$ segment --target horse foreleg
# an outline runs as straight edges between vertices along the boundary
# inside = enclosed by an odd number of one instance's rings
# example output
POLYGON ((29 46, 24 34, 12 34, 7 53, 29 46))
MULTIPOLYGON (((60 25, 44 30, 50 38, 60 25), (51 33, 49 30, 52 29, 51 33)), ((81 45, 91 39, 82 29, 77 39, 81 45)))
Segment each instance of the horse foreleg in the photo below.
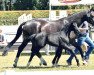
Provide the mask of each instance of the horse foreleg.
POLYGON ((23 50, 29 41, 30 40, 24 40, 20 46, 19 46, 17 54, 15 59, 14 62, 13 66, 16 67, 17 67, 17 63, 20 55, 23 50))
POLYGON ((62 52, 62 47, 58 47, 55 53, 55 56, 52 62, 53 66, 56 67, 61 56, 62 52))
POLYGON ((80 46, 75 42, 71 44, 76 47, 79 51, 83 61, 84 58, 83 52, 81 47, 82 46, 80 46))
MULTIPOLYGON (((69 49, 70 52, 73 56, 74 54, 75 59, 77 63, 77 66, 80 66, 79 60, 73 51, 69 49)), ((71 65, 70 63, 69 67, 71 65)))

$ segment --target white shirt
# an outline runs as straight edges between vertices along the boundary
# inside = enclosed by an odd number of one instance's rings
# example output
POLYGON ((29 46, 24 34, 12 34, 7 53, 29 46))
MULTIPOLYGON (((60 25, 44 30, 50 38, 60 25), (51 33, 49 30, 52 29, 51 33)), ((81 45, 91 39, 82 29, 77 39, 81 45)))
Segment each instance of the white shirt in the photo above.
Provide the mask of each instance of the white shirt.
POLYGON ((87 21, 84 21, 79 28, 79 29, 82 34, 87 33, 88 28, 89 30, 88 23, 87 21))

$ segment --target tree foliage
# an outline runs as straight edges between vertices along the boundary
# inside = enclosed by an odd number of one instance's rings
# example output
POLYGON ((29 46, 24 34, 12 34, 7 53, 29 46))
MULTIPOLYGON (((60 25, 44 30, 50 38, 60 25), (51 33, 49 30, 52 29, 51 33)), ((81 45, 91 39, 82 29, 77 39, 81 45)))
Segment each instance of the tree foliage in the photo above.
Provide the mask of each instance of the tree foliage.
MULTIPOLYGON (((0 4, 0 9, 3 10, 1 9, 5 10, 3 9, 10 10, 48 10, 49 8, 49 0, 5 0, 5 4, 3 1, 4 4, 3 5, 1 1, 0 4), (5 6, 4 7, 4 5, 5 5, 5 6)), ((54 9, 58 10, 63 9, 63 10, 70 9, 78 9, 76 8, 80 9, 89 8, 90 6, 89 5, 85 6, 87 5, 83 6, 85 5, 75 5, 71 6, 52 6, 53 11, 54 9)), ((93 7, 94 7, 94 5, 91 6, 93 7)))
POLYGON ((49 8, 49 3, 48 5, 49 0, 16 0, 16 3, 15 1, 14 6, 15 10, 33 10, 31 9, 36 10, 48 10, 49 8))

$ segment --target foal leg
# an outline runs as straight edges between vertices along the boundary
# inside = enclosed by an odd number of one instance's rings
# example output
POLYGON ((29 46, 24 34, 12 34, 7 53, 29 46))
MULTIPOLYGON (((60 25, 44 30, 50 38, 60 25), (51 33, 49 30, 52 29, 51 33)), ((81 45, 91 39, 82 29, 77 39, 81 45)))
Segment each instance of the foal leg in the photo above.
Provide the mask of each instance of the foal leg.
MULTIPOLYGON (((13 66, 16 67, 17 67, 17 63, 20 55, 23 50, 27 44, 28 44, 29 40, 24 40, 20 46, 19 46, 17 54, 15 59, 14 62, 13 66)), ((43 63, 43 65, 47 65, 46 61, 43 59, 40 53, 35 54, 37 55, 41 62, 40 64, 42 65, 43 63)), ((33 43, 32 45, 32 50, 33 48, 33 43)))
POLYGON ((46 61, 45 61, 39 51, 36 55, 37 55, 41 62, 40 61, 40 66, 43 65, 47 66, 47 65, 46 61))
POLYGON ((23 50, 29 41, 30 40, 23 40, 22 44, 19 46, 17 54, 15 59, 14 62, 13 66, 16 67, 17 67, 17 63, 20 55, 23 50))
MULTIPOLYGON (((39 51, 37 54, 36 52, 37 57, 39 58, 41 62, 40 61, 40 66, 43 65, 47 66, 47 65, 46 61, 45 61, 39 51)), ((34 47, 34 43, 32 43, 32 47, 31 51, 34 50, 35 46, 34 47)))
POLYGON ((39 53, 40 47, 36 46, 38 47, 34 46, 32 49, 32 52, 29 60, 26 67, 28 68, 30 64, 30 63, 35 55, 38 53, 39 53))
POLYGON ((62 52, 62 48, 60 47, 58 47, 55 53, 55 56, 52 62, 53 66, 56 67, 61 56, 62 52))
POLYGON ((39 48, 35 46, 32 48, 32 52, 29 60, 26 67, 28 68, 30 64, 30 63, 35 55, 39 52, 39 48))

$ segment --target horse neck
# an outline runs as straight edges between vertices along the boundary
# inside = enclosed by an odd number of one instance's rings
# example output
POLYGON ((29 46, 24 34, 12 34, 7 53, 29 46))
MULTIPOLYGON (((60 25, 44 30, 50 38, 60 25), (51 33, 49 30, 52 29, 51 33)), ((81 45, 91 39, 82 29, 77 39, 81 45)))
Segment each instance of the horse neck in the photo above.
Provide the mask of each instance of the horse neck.
POLYGON ((77 13, 67 17, 59 19, 60 20, 56 20, 60 23, 61 30, 63 30, 67 35, 68 30, 71 30, 69 29, 70 25, 74 22, 77 22, 79 26, 80 25, 85 21, 86 21, 86 17, 87 11, 83 11, 78 13, 77 13), (66 22, 66 23, 63 22, 67 21, 66 22), (78 20, 79 20, 79 21, 78 22, 78 20))
POLYGON ((74 22, 77 22, 78 20, 82 20, 79 22, 83 23, 86 19, 86 15, 88 11, 84 11, 77 13, 67 17, 59 19, 59 22, 61 22, 61 24, 64 24, 65 21, 69 22, 70 24, 74 22))
POLYGON ((87 13, 87 11, 83 11, 72 15, 66 18, 69 20, 70 24, 71 23, 75 21, 79 21, 77 20, 81 19, 81 21, 86 20, 85 17, 87 13))

